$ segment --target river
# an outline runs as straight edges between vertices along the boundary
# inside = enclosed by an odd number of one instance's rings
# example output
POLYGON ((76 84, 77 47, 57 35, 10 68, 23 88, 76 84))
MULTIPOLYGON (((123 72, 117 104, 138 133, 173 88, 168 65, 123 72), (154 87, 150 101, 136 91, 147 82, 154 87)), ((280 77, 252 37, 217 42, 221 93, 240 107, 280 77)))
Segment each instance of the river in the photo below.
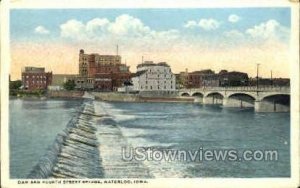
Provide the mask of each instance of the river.
POLYGON ((47 150, 53 143, 57 134, 61 132, 66 127, 67 123, 75 113, 82 102, 83 101, 69 100, 24 100, 17 99, 9 101, 10 114, 9 115, 10 155, 10 178, 26 178, 41 157, 45 154, 47 150))
MULTIPOLYGON (((275 161, 218 161, 214 160, 210 161, 142 161, 155 177, 240 177, 244 178, 253 177, 290 177, 290 113, 256 113, 251 109, 228 109, 217 106, 205 106, 189 103, 130 103, 108 102, 96 102, 98 106, 115 121, 129 145, 133 147, 152 147, 161 149, 184 150, 196 150, 200 148, 207 150, 234 149, 238 151, 253 150, 277 150, 279 159, 275 161)), ((78 107, 83 102, 72 100, 68 101, 58 100, 36 101, 10 100, 10 172, 11 178, 25 178, 39 159, 53 142, 57 134, 62 131, 78 107)))

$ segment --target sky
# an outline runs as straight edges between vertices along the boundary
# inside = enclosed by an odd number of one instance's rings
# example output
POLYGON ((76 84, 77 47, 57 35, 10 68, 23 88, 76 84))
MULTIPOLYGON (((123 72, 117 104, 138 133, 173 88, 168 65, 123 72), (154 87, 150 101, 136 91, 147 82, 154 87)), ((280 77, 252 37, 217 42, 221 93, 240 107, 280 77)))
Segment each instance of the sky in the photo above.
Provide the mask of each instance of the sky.
POLYGON ((270 72, 273 71, 273 77, 289 77, 289 62, 290 18, 290 8, 206 8, 184 9, 12 9, 10 13, 11 75, 12 80, 19 79, 21 75, 21 68, 25 66, 36 66, 45 67, 47 71, 51 71, 55 74, 78 74, 78 64, 79 50, 84 49, 86 53, 116 54, 116 46, 119 45, 119 53, 122 57, 122 62, 130 66, 130 71, 135 72, 137 64, 141 63, 142 59, 157 62, 167 62, 175 74, 188 69, 189 72, 209 68, 217 72, 223 69, 246 72, 252 77, 256 76, 256 67, 259 63, 259 76, 270 77, 270 72))

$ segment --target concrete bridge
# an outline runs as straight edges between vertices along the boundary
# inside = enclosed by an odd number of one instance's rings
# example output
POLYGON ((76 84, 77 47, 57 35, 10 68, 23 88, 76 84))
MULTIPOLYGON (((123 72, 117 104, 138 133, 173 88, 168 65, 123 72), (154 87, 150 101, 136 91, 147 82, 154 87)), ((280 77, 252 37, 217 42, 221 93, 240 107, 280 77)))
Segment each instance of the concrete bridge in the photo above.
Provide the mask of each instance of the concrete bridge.
POLYGON ((290 111, 290 87, 251 87, 246 86, 244 87, 207 87, 191 89, 179 89, 178 93, 180 97, 187 98, 193 97, 195 102, 198 102, 204 104, 216 104, 223 105, 223 107, 253 108, 254 108, 256 112, 286 112, 290 111))

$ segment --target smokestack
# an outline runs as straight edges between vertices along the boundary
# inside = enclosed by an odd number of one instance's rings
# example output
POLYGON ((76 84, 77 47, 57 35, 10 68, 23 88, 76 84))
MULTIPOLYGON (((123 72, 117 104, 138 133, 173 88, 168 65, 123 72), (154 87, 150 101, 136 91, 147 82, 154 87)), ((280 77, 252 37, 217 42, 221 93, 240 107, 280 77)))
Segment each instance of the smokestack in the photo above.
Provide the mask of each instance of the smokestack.
POLYGON ((118 53, 118 44, 116 47, 116 55, 120 55, 118 53))

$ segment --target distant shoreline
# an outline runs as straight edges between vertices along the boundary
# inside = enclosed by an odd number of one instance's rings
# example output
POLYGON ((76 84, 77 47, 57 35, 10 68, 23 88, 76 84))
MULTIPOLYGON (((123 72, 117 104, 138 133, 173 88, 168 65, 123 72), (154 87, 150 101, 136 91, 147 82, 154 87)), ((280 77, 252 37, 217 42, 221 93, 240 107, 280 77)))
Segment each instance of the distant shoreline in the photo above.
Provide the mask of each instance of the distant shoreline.
MULTIPOLYGON (((144 97, 134 94, 130 94, 114 92, 93 92, 93 95, 95 95, 95 100, 97 101, 118 102, 149 102, 158 103, 162 102, 175 103, 181 102, 185 103, 189 103, 194 102, 194 98, 186 98, 170 96, 170 97, 166 96, 162 97, 144 97)), ((51 99, 72 100, 82 100, 84 99, 83 94, 84 96, 84 91, 48 91, 46 94, 42 95, 27 95, 15 96, 11 95, 9 96, 9 100, 17 99, 30 100, 47 100, 51 99)))

